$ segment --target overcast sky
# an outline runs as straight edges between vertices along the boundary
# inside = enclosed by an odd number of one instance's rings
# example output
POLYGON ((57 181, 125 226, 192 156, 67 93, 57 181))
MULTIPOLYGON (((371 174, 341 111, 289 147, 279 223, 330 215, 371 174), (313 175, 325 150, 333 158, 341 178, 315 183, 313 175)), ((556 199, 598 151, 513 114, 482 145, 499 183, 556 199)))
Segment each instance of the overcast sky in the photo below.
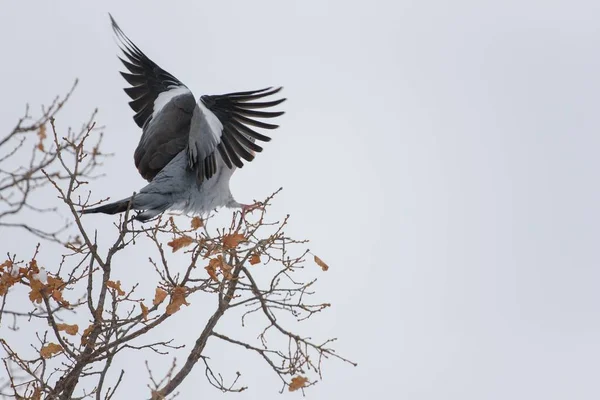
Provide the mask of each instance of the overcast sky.
MULTIPOLYGON (((285 189, 272 210, 274 216, 291 213, 290 233, 312 239, 311 249, 332 266, 328 273, 319 275, 319 292, 334 307, 318 319, 311 333, 315 338, 338 337, 337 349, 359 363, 357 369, 331 361, 325 367, 324 381, 307 392, 308 399, 503 399, 596 399, 600 397, 599 203, 600 95, 600 2, 594 1, 226 1, 143 2, 4 2, 0 15, 1 64, 0 130, 11 129, 28 101, 35 107, 66 91, 77 76, 82 84, 56 123, 61 128, 82 123, 93 108, 99 107, 98 123, 106 126, 105 150, 117 153, 105 169, 106 177, 92 184, 96 197, 120 198, 144 186, 131 158, 140 134, 131 117, 107 12, 111 12, 126 33, 149 57, 184 82, 197 96, 283 85, 287 99, 282 125, 257 159, 234 175, 231 188, 239 202, 261 199, 281 185, 285 189)), ((239 398, 279 399, 277 379, 254 357, 215 343, 207 354, 242 372, 242 382, 251 388, 239 398)), ((125 383, 118 398, 138 398, 147 394, 143 360, 149 356, 114 361, 138 366, 125 383)), ((217 398, 219 393, 201 382, 204 374, 198 367, 194 378, 181 387, 181 398, 217 398)), ((193 304, 174 317, 178 329, 197 330, 205 321, 201 304, 193 304)), ((149 265, 140 261, 140 248, 129 253, 128 270, 118 272, 124 282, 134 281, 149 265)), ((0 248, 29 254, 34 243, 27 236, 2 237, 0 248)), ((89 216, 88 227, 109 227, 114 217, 89 216)))

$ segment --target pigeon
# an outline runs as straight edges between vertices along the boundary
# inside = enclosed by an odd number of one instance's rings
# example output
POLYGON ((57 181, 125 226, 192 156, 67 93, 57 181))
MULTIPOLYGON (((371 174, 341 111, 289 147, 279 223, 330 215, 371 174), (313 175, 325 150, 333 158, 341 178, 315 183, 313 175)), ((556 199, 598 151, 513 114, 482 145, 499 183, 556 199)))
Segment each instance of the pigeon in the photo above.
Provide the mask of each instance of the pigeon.
POLYGON ((232 195, 229 184, 233 171, 254 159, 256 152, 262 152, 262 147, 256 142, 268 142, 272 138, 256 130, 272 130, 279 127, 263 120, 281 116, 284 112, 271 110, 287 99, 270 97, 281 92, 282 87, 269 88, 216 95, 202 95, 197 102, 190 89, 175 77, 160 67, 144 54, 125 34, 109 13, 114 32, 124 56, 119 58, 127 70, 120 73, 130 86, 123 90, 133 100, 128 103, 135 113, 133 119, 142 130, 140 141, 134 153, 134 162, 140 174, 149 183, 131 197, 92 208, 83 208, 82 213, 94 213, 115 214, 131 210, 137 211, 135 219, 144 222, 168 210, 180 210, 187 214, 205 214, 221 207, 241 209, 243 214, 255 206, 238 203, 232 195))

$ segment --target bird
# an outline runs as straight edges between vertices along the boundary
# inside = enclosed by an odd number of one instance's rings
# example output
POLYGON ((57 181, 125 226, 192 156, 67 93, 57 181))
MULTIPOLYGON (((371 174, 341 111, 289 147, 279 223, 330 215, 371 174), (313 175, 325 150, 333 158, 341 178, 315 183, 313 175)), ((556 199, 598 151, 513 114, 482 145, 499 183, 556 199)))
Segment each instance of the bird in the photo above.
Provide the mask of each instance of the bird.
POLYGON ((118 56, 128 72, 119 72, 130 86, 124 89, 131 100, 128 104, 135 113, 133 119, 137 126, 142 129, 142 134, 134 154, 134 163, 140 174, 149 183, 134 194, 119 201, 81 210, 85 214, 95 213, 116 214, 130 210, 137 211, 136 220, 145 222, 168 210, 180 210, 187 214, 205 214, 222 207, 241 209, 243 214, 256 206, 238 203, 231 193, 229 182, 234 170, 244 167, 244 161, 249 162, 263 149, 257 142, 269 142, 271 138, 256 129, 274 130, 280 126, 262 120, 282 116, 284 111, 270 111, 287 99, 271 97, 281 91, 283 87, 274 87, 216 95, 201 95, 197 102, 190 89, 174 76, 159 66, 148 57, 125 34, 113 17, 109 14, 113 30, 124 57, 118 56))

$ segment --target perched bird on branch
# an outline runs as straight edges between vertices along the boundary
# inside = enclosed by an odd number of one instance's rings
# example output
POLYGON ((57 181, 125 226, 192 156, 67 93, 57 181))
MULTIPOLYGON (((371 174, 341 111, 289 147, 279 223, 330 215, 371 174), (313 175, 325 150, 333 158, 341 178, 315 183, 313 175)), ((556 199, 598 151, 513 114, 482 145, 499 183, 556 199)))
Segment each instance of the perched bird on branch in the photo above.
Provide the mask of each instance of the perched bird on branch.
POLYGON ((244 213, 253 206, 237 203, 230 190, 229 182, 234 170, 244 165, 243 160, 250 162, 262 148, 255 141, 267 142, 271 138, 256 131, 256 128, 272 130, 279 126, 260 120, 282 116, 282 111, 264 111, 282 103, 285 98, 271 100, 267 98, 280 92, 281 87, 216 95, 203 95, 197 102, 193 94, 183 83, 149 59, 123 32, 110 15, 113 29, 125 57, 120 59, 128 71, 120 73, 130 85, 125 91, 133 100, 128 103, 135 113, 134 121, 142 130, 142 135, 134 154, 135 165, 140 173, 149 183, 132 197, 97 207, 84 209, 82 213, 97 213, 114 214, 123 212, 129 209, 139 211, 135 219, 145 221, 169 209, 200 214, 209 212, 219 207, 241 208, 244 213))

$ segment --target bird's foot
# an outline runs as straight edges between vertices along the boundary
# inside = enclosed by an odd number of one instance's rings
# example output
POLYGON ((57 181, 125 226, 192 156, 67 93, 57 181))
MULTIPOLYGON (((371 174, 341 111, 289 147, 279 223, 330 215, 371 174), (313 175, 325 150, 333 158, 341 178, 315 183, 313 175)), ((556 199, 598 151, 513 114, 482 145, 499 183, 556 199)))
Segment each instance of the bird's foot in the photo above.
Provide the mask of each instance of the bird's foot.
POLYGON ((241 214, 243 218, 247 213, 250 213, 257 209, 262 207, 263 205, 262 203, 258 202, 257 203, 251 204, 250 205, 246 204, 241 204, 241 214))

